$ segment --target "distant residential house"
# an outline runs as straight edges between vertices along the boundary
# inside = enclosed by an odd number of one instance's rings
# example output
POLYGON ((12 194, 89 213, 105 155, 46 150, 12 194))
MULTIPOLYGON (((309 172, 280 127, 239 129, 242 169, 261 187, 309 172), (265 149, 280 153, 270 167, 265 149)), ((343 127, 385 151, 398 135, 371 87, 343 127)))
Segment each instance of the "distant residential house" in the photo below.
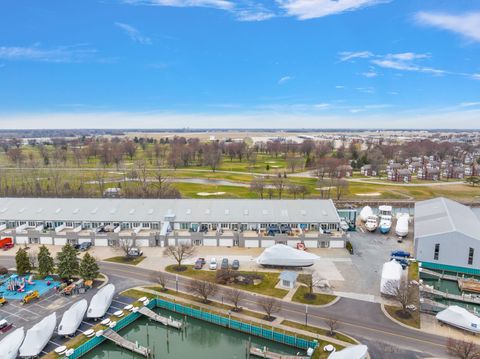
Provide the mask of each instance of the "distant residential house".
POLYGON ((403 168, 399 168, 401 169, 397 169, 390 171, 388 171, 387 174, 388 180, 395 182, 402 182, 407 183, 411 181, 412 177, 412 175, 409 169, 403 168))
POLYGON ((387 165, 386 170, 388 172, 392 171, 392 172, 401 168, 402 168, 402 165, 399 163, 392 162, 387 165))
POLYGON ((438 168, 433 168, 425 167, 420 169, 419 169, 417 173, 417 178, 423 180, 431 180, 435 181, 440 180, 440 169, 438 168))
POLYGON ((443 177, 449 179, 449 178, 458 179, 463 179, 464 177, 464 168, 459 166, 450 166, 443 169, 442 174, 443 177))
POLYGON ((352 166, 348 165, 341 165, 336 168, 336 173, 338 178, 347 177, 351 177, 352 175, 353 170, 352 166))
POLYGON ((372 165, 368 164, 363 166, 362 166, 360 170, 360 173, 365 176, 375 176, 377 175, 377 171, 373 169, 372 165))
POLYGON ((104 191, 103 196, 106 198, 119 198, 121 195, 121 190, 120 188, 116 188, 110 187, 112 188, 108 188, 104 191))
POLYGON ((465 177, 478 176, 480 175, 480 169, 478 165, 474 164, 465 167, 465 172, 464 170, 465 177))
POLYGON ((440 163, 438 161, 430 160, 430 161, 426 163, 426 167, 430 169, 439 169, 440 167, 440 163))
POLYGON ((417 161, 413 162, 412 162, 408 165, 408 169, 413 173, 417 173, 420 168, 422 168, 422 166, 421 162, 417 161))

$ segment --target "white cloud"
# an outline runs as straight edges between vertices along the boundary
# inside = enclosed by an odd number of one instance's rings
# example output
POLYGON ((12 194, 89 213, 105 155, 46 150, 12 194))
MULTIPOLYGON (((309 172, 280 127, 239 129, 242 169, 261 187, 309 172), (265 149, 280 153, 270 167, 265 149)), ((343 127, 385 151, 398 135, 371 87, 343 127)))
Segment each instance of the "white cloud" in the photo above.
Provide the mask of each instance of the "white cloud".
POLYGON ((435 27, 454 32, 474 41, 480 41, 480 12, 465 13, 460 15, 453 15, 444 13, 432 12, 420 12, 415 15, 415 19, 421 24, 435 27))
POLYGON ((235 6, 233 2, 225 0, 124 0, 124 3, 133 4, 144 5, 159 6, 182 7, 207 7, 216 8, 224 10, 232 10, 235 6))
POLYGON ((285 76, 281 77, 278 81, 278 84, 281 85, 282 85, 292 80, 294 78, 290 76, 285 76))
POLYGON ((368 78, 373 78, 378 76, 378 75, 374 70, 370 70, 367 72, 363 72, 362 75, 368 78))
POLYGON ((335 88, 338 89, 345 89, 345 86, 343 85, 336 85, 335 88))
POLYGON ((351 52, 344 51, 346 52, 340 52, 339 55, 340 57, 340 61, 348 61, 359 58, 366 59, 364 58, 369 58, 375 55, 369 51, 365 51, 351 52))
POLYGON ((480 106, 480 102, 463 102, 458 105, 461 107, 473 107, 480 106))
POLYGON ((43 48, 38 45, 27 47, 10 47, 0 46, 0 59, 8 60, 12 61, 17 60, 24 60, 59 63, 76 62, 81 62, 92 59, 93 56, 98 52, 94 49, 89 48, 83 44, 70 46, 61 46, 53 48, 43 48))
POLYGON ((318 104, 314 104, 313 107, 318 110, 324 110, 329 109, 331 108, 331 104, 327 103, 320 103, 318 104))
POLYGON ((360 92, 370 94, 375 92, 375 89, 373 87, 369 86, 367 87, 357 87, 356 90, 360 92))
POLYGON ((120 28, 129 36, 132 41, 137 42, 144 45, 150 45, 152 42, 150 38, 145 36, 142 36, 139 31, 139 30, 132 26, 128 24, 119 22, 115 22, 115 25, 120 28))
POLYGON ((480 73, 475 73, 477 74, 473 74, 472 77, 472 78, 476 80, 480 80, 480 73))
POLYGON ((302 20, 317 18, 341 13, 349 11, 354 11, 366 7, 388 2, 390 0, 277 0, 277 2, 281 8, 285 10, 288 15, 296 17, 302 20))

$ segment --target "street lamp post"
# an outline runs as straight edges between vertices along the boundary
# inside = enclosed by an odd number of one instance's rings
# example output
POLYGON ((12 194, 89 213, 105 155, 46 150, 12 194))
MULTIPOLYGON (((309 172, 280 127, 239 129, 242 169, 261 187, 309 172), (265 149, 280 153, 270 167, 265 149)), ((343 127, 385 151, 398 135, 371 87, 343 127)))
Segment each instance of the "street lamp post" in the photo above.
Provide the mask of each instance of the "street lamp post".
POLYGON ((175 279, 176 292, 178 292, 178 274, 176 274, 175 279))
POLYGON ((308 304, 306 304, 305 307, 305 326, 308 326, 308 304))

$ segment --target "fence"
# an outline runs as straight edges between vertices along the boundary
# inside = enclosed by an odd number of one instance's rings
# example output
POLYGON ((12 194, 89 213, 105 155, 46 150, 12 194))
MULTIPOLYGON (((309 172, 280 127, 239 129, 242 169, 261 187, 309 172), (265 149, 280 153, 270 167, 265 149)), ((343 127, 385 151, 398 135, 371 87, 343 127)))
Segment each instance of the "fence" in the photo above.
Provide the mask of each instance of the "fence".
POLYGON ((275 331, 274 329, 268 329, 239 321, 226 317, 192 308, 176 303, 157 298, 156 301, 156 306, 162 308, 181 314, 202 320, 236 330, 259 337, 302 349, 315 348, 319 344, 315 341, 312 341, 275 331))
MULTIPOLYGON (((199 310, 177 303, 172 302, 157 298, 151 300, 147 307, 151 308, 157 307, 198 319, 214 324, 273 341, 305 350, 309 348, 317 348, 318 341, 312 341, 275 331, 273 328, 269 329, 246 323, 226 317, 199 310)), ((79 358, 106 340, 102 335, 91 339, 77 347, 72 355, 69 356, 69 359, 77 359, 79 358)), ((117 325, 112 329, 117 332, 124 328, 139 318, 141 314, 137 312, 129 314, 125 317, 118 320, 117 325)))

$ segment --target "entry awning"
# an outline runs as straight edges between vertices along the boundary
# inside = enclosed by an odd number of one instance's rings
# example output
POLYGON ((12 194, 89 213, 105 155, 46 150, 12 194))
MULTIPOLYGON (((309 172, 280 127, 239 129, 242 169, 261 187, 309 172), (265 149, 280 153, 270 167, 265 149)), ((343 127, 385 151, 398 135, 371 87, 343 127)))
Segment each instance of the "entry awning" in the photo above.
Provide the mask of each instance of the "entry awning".
POLYGON ((163 222, 160 233, 161 236, 166 236, 170 228, 170 222, 168 221, 164 222, 163 222))

